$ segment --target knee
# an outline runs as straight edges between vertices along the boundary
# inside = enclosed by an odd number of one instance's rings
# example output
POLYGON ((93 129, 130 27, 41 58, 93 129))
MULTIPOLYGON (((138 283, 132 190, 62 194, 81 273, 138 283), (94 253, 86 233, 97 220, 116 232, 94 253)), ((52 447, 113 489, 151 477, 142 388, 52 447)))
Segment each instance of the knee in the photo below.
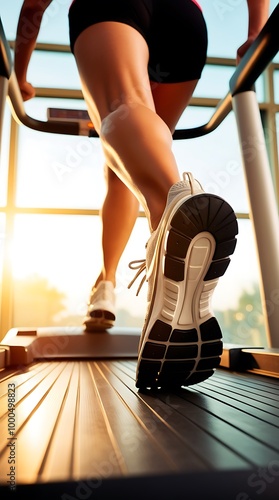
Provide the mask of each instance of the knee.
POLYGON ((127 119, 131 112, 129 104, 120 104, 117 108, 108 114, 101 122, 100 137, 108 141, 110 135, 118 130, 126 119, 127 119))

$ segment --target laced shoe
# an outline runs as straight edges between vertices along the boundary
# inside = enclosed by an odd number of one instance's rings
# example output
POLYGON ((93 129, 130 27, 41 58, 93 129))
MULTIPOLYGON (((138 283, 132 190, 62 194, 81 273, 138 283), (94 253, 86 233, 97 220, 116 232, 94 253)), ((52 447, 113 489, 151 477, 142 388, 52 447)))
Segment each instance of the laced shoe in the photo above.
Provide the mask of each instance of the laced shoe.
POLYGON ((99 282, 97 286, 92 289, 89 299, 87 315, 83 323, 87 331, 102 331, 110 328, 114 326, 115 319, 115 297, 114 288, 112 282, 103 280, 99 282))
POLYGON ((222 351, 222 335, 221 330, 211 308, 212 295, 220 277, 224 274, 230 262, 230 256, 235 250, 238 227, 236 217, 230 205, 217 195, 205 193, 200 185, 190 173, 185 173, 182 180, 171 187, 166 207, 158 227, 152 234, 147 243, 146 252, 146 264, 141 264, 141 270, 146 266, 146 279, 148 283, 147 301, 148 305, 140 342, 136 378, 136 386, 141 389, 150 388, 176 388, 190 385, 203 381, 212 375, 219 364, 222 351))

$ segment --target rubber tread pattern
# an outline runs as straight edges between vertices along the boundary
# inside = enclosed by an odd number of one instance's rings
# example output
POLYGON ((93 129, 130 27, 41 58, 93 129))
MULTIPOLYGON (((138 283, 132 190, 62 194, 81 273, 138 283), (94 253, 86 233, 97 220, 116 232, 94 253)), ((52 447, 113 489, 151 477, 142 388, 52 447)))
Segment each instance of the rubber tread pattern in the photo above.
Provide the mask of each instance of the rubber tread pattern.
MULTIPOLYGON (((180 330, 176 323, 174 328, 165 321, 157 319, 150 330, 148 339, 153 341, 152 345, 147 341, 138 365, 136 385, 139 389, 152 388, 172 389, 178 387, 192 385, 203 381, 211 376, 219 365, 222 352, 222 332, 214 315, 201 324, 197 321, 195 327, 186 328, 183 324, 180 330), (159 347, 166 346, 168 349, 160 349, 163 354, 159 359, 159 347), (144 359, 148 352, 148 359, 144 359), (155 353, 151 356, 150 351, 155 353)), ((234 212, 228 203, 218 196, 202 193, 189 198, 178 208, 171 221, 166 244, 166 253, 164 261, 164 277, 179 283, 184 280, 185 262, 191 240, 201 232, 209 232, 214 237, 216 245, 212 261, 203 279, 204 282, 216 279, 224 274, 230 262, 229 256, 234 252, 236 244, 236 236, 238 232, 238 225, 234 212)))

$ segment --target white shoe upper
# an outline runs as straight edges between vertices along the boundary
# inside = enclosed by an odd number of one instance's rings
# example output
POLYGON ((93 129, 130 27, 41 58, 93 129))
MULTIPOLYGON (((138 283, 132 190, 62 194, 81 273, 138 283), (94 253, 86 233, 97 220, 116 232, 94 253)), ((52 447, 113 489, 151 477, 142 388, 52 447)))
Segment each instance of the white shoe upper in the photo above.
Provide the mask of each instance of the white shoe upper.
MULTIPOLYGON (((180 199, 184 201, 189 197, 195 195, 199 194, 204 192, 203 188, 197 180, 195 180, 192 174, 188 172, 183 173, 183 180, 178 182, 171 187, 169 192, 165 209, 160 222, 157 228, 151 235, 147 243, 146 252, 146 279, 150 282, 150 277, 152 280, 152 273, 154 266, 154 261, 156 254, 156 245, 160 237, 160 233, 164 227, 166 217, 169 217, 173 207, 176 206, 180 199)), ((149 285, 149 293, 151 287, 149 285)))
POLYGON ((112 282, 103 280, 98 284, 96 288, 93 289, 90 295, 88 307, 88 315, 94 311, 99 310, 108 311, 115 315, 115 296, 114 287, 112 282))

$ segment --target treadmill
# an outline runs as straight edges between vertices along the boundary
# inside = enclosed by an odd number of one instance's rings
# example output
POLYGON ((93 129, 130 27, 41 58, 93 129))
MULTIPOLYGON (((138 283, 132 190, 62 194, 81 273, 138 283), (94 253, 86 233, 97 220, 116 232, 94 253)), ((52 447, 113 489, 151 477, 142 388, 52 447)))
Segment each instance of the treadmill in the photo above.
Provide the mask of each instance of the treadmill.
MULTIPOLYGON (((228 93, 219 103, 209 122, 195 128, 175 130, 173 140, 178 140, 203 136, 216 129, 233 108, 237 125, 250 206, 251 218, 255 236, 259 263, 262 298, 264 304, 273 299, 273 313, 269 314, 264 306, 265 324, 269 346, 265 349, 260 349, 265 368, 269 364, 278 366, 279 330, 279 302, 275 296, 279 286, 279 235, 278 210, 266 148, 257 149, 257 144, 265 144, 263 130, 254 87, 255 82, 265 69, 279 50, 279 40, 277 32, 279 21, 279 5, 277 5, 260 34, 243 58, 230 80, 228 93), (257 154, 251 159, 244 147, 249 138, 249 148, 256 148, 257 154)), ((31 329, 23 327, 13 328, 8 331, 0 343, 0 368, 16 365, 27 365, 35 360, 45 359, 86 358, 137 358, 140 330, 114 327, 109 332, 88 334, 83 327, 43 327, 31 329)), ((3 119, 5 101, 8 97, 13 117, 19 124, 38 131, 59 134, 98 136, 95 130, 89 125, 87 112, 78 111, 50 109, 47 121, 42 121, 30 116, 26 113, 14 71, 10 49, 0 18, 0 135, 3 119)), ((249 346, 225 345, 220 366, 230 366, 232 360, 239 359, 249 346)), ((249 353, 258 359, 254 363, 259 364, 259 349, 250 349, 249 353)))

